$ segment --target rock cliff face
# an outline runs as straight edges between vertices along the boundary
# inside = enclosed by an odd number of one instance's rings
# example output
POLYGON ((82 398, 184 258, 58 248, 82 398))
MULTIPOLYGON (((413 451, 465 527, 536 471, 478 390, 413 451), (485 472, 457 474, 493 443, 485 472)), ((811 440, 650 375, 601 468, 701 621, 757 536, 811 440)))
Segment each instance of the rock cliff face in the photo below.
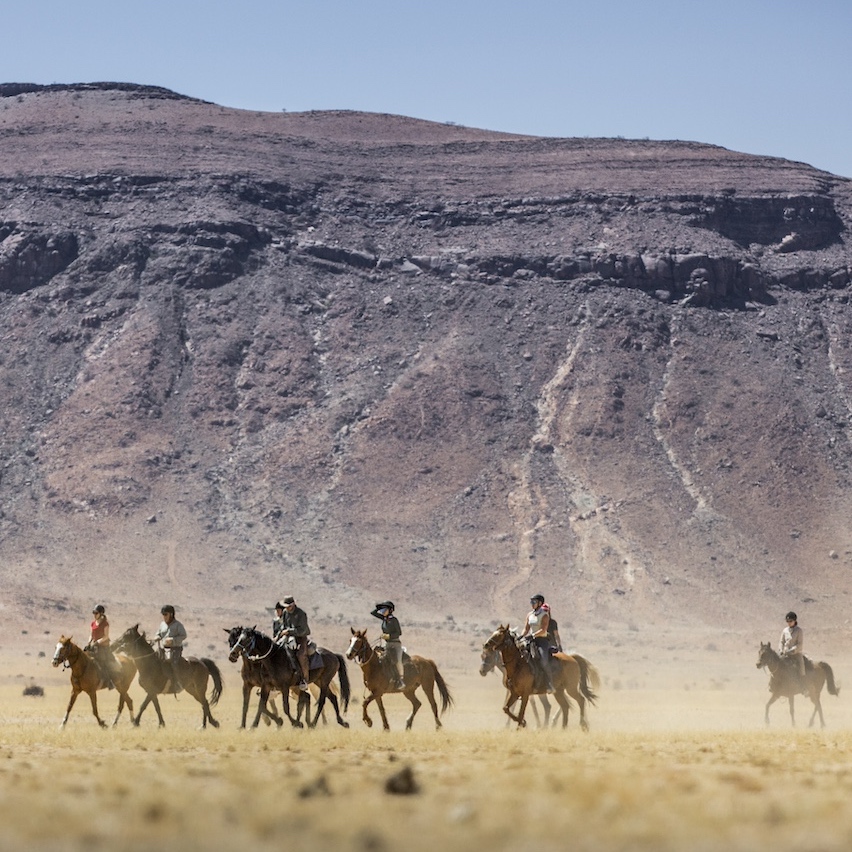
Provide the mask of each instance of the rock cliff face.
POLYGON ((799 164, 694 143, 521 137, 388 116, 353 113, 262 114, 226 109, 149 87, 113 84, 44 87, 0 85, 0 568, 10 600, 25 609, 170 599, 183 605, 254 612, 289 591, 347 620, 378 596, 395 598, 410 612, 494 619, 523 612, 530 591, 543 591, 568 623, 771 619, 792 607, 828 623, 844 621, 852 560, 850 261, 848 239, 852 202, 849 182, 799 164))

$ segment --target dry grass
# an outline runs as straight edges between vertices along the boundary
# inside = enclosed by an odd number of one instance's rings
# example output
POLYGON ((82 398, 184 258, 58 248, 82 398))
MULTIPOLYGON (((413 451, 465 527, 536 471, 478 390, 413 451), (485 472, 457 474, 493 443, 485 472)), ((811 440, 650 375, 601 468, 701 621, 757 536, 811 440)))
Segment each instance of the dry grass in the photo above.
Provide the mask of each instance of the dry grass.
MULTIPOLYGON (((643 850, 700 849, 846 850, 852 840, 852 814, 846 805, 852 795, 852 719, 840 699, 826 699, 827 732, 789 729, 785 707, 777 706, 769 732, 762 725, 765 679, 746 671, 741 689, 608 689, 590 714, 591 734, 580 734, 573 717, 568 731, 505 730, 499 708, 502 691, 496 679, 453 673, 449 678, 458 704, 440 733, 433 730, 425 707, 409 735, 401 730, 405 709, 399 696, 387 701, 393 732, 363 727, 358 704, 349 709, 350 729, 237 731, 238 692, 232 671, 222 704, 214 710, 223 728, 199 732, 200 710, 192 699, 164 699, 167 728, 158 731, 153 713, 135 730, 124 718, 116 729, 100 731, 82 698, 64 732, 57 729, 67 698, 67 676, 49 676, 43 698, 23 697, 21 679, 0 681, 0 817, 3 827, 1 849, 128 850, 177 847, 185 850, 248 849, 438 850, 503 849, 643 850), (409 766, 420 789, 414 795, 392 795, 384 790, 387 778, 409 766)), ((115 694, 100 692, 105 717, 113 718, 115 694)))

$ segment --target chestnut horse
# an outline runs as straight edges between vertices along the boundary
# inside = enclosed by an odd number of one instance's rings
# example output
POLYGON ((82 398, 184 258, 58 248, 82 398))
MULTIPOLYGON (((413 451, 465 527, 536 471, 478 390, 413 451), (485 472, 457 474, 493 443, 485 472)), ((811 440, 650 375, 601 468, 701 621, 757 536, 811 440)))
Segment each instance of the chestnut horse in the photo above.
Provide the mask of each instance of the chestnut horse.
MULTIPOLYGON (((165 692, 172 678, 171 664, 161 659, 158 653, 147 640, 144 633, 140 633, 137 624, 124 632, 113 647, 124 651, 135 662, 139 672, 139 684, 146 693, 137 715, 133 720, 134 725, 139 725, 142 714, 149 704, 153 703, 158 716, 160 728, 165 726, 157 695, 165 692)), ((220 671, 213 661, 205 658, 183 657, 177 664, 177 672, 181 687, 203 706, 202 728, 206 728, 208 720, 214 728, 219 728, 219 722, 213 718, 210 707, 217 703, 223 688, 220 671), (209 701, 206 696, 207 683, 212 678, 214 684, 209 701)))
MULTIPOLYGON (((788 697, 791 722, 795 727, 794 706, 794 696, 800 692, 798 672, 792 669, 796 664, 793 660, 782 658, 772 648, 770 643, 760 643, 758 660, 756 664, 757 668, 766 667, 770 674, 769 689, 771 696, 765 707, 765 724, 769 725, 769 707, 781 697, 788 697)), ((806 657, 805 664, 805 678, 809 697, 815 707, 809 722, 809 727, 813 726, 817 713, 819 714, 821 727, 825 727, 820 697, 823 686, 827 685, 828 693, 835 696, 839 695, 839 688, 835 683, 833 672, 829 664, 825 662, 814 663, 806 657)))
MULTIPOLYGON (((107 726, 98 713, 96 691, 108 687, 108 682, 103 679, 98 665, 95 659, 71 641, 71 637, 61 636, 55 650, 52 663, 55 668, 62 664, 70 668, 72 692, 65 715, 61 723, 61 728, 66 725, 71 711, 80 692, 86 692, 90 698, 93 714, 102 728, 107 726)), ((133 661, 124 655, 117 657, 122 673, 113 677, 113 682, 119 695, 118 709, 112 726, 117 724, 126 703, 132 720, 133 703, 127 691, 137 671, 133 661)))
MULTIPOLYGON (((493 671, 499 670, 502 677, 503 686, 508 689, 508 680, 505 667, 499 652, 495 650, 482 650, 481 655, 481 661, 479 669, 480 675, 484 677, 493 671)), ((544 717, 542 721, 535 703, 530 703, 538 726, 546 728, 550 727, 551 705, 546 694, 538 694, 538 698, 543 710, 544 717)), ((554 726, 559 718, 561 711, 557 711, 553 722, 554 726)), ((506 726, 510 725, 512 720, 507 717, 506 726)))
MULTIPOLYGON (((508 693, 503 711, 521 727, 525 726, 524 715, 530 695, 545 693, 545 685, 536 683, 536 672, 532 662, 518 648, 515 637, 508 625, 501 625, 484 644, 484 651, 498 650, 506 669, 508 693), (520 697, 521 703, 519 714, 514 714, 511 708, 520 697)), ((585 715, 586 702, 596 704, 597 696, 593 690, 599 688, 599 675, 594 666, 581 655, 570 655, 559 652, 553 655, 550 662, 555 698, 562 712, 562 729, 567 726, 570 705, 568 694, 576 701, 580 710, 580 725, 583 731, 588 731, 588 724, 585 715)))
POLYGON ((366 632, 351 628, 352 638, 345 657, 355 659, 361 667, 365 685, 369 693, 363 704, 362 719, 368 727, 372 727, 372 721, 367 712, 368 705, 375 700, 379 708, 384 730, 390 730, 382 699, 385 693, 402 692, 412 705, 412 710, 406 721, 406 730, 411 729, 415 715, 423 703, 414 695, 417 688, 421 687, 431 705, 437 729, 441 728, 440 716, 434 695, 434 687, 437 686, 442 702, 440 714, 452 706, 453 701, 445 682, 434 661, 415 655, 404 662, 404 676, 405 688, 401 690, 392 685, 392 675, 385 662, 383 649, 373 648, 367 639, 366 632))

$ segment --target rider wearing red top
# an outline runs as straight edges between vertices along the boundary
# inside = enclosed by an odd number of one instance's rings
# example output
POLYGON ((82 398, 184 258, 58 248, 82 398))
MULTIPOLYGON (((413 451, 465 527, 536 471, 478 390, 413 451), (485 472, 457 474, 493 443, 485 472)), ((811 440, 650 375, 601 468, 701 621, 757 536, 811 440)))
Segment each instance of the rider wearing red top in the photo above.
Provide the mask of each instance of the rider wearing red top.
POLYGON ((113 689, 112 679, 121 673, 120 665, 110 650, 109 623, 106 617, 104 606, 100 604, 94 607, 93 614, 94 618, 90 626, 90 636, 87 648, 91 650, 101 670, 103 676, 109 683, 109 687, 113 689))

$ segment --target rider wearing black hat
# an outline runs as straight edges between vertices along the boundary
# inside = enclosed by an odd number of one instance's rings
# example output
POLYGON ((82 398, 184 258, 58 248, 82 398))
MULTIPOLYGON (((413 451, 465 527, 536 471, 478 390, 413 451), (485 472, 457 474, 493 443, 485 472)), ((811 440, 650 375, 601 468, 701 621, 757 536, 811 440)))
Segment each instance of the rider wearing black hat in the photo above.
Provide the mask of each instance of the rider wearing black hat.
POLYGON ((385 642, 386 653, 396 675, 396 682, 393 687, 400 690, 405 689, 404 676, 404 669, 402 659, 402 647, 400 638, 402 631, 398 620, 393 613, 395 608, 392 601, 384 601, 376 604, 370 614, 382 621, 382 637, 385 642))
POLYGON ((525 626, 521 635, 531 637, 535 646, 546 680, 548 693, 554 692, 550 662, 550 649, 551 643, 548 635, 550 619, 549 609, 542 594, 534 594, 529 601, 533 609, 528 613, 525 626))

